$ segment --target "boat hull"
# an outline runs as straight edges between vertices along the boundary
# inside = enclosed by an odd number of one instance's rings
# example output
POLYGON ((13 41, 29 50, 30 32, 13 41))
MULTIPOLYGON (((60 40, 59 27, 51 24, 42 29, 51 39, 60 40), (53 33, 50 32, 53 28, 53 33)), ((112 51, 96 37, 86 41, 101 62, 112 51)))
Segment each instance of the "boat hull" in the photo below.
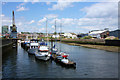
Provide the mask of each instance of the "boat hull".
POLYGON ((46 61, 50 59, 50 57, 49 56, 45 57, 47 56, 35 56, 37 59, 46 61))
POLYGON ((36 51, 35 56, 36 58, 42 60, 46 61, 50 59, 50 56, 48 55, 44 55, 38 54, 36 51))
POLYGON ((33 48, 35 49, 29 49, 28 52, 30 54, 35 54, 35 53, 37 49, 33 48))
POLYGON ((69 68, 76 68, 76 64, 77 63, 67 64, 61 61, 61 59, 56 59, 58 58, 54 59, 57 64, 58 62, 61 66, 69 68))

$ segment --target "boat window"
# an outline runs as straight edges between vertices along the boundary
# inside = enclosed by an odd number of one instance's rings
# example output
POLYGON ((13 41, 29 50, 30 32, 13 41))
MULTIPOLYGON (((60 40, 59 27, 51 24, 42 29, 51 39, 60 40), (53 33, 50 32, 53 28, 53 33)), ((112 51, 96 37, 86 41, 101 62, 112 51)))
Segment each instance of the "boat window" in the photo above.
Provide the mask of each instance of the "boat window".
POLYGON ((34 48, 34 46, 31 46, 31 48, 34 48))

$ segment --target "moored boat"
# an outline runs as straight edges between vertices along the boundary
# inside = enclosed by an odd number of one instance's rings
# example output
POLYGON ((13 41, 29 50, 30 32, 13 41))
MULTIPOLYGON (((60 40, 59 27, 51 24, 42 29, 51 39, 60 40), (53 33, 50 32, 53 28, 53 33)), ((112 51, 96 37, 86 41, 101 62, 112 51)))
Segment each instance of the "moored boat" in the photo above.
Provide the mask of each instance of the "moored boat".
POLYGON ((38 49, 39 44, 37 40, 31 40, 30 43, 30 48, 28 49, 28 53, 31 54, 35 54, 35 53, 38 49))
POLYGON ((61 53, 57 53, 55 56, 54 54, 54 58, 55 62, 56 62, 62 65, 63 66, 68 67, 72 67, 76 68, 76 63, 68 59, 69 54, 63 53, 65 52, 59 52, 61 53))
POLYGON ((35 52, 35 57, 38 59, 46 61, 50 59, 49 46, 48 48, 47 44, 43 43, 41 43, 36 53, 35 52))

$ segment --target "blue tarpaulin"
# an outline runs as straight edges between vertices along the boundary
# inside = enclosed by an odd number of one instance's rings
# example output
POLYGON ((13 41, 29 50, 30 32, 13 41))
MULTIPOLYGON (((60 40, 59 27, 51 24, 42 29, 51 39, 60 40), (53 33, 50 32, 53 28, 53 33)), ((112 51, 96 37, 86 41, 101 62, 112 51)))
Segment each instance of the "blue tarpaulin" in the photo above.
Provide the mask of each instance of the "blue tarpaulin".
POLYGON ((47 43, 43 42, 41 43, 39 44, 41 45, 47 45, 47 43))

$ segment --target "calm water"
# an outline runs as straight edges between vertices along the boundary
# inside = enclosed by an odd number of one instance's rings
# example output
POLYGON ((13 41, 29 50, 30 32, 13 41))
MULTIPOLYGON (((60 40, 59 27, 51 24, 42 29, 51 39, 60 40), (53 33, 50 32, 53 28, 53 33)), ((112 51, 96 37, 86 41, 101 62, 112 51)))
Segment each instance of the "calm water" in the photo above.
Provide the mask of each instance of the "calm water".
POLYGON ((86 48, 78 46, 74 46, 61 43, 57 43, 57 46, 59 49, 61 44, 61 51, 62 51, 66 52, 70 54, 69 59, 70 59, 76 62, 76 69, 71 68, 67 68, 60 66, 62 65, 57 64, 53 61, 49 60, 51 61, 44 62, 39 60, 36 60, 34 55, 29 55, 26 50, 23 49, 19 43, 17 49, 13 49, 7 52, 5 56, 3 56, 3 65, 2 63, 3 71, 3 78, 117 78, 118 76, 118 53, 103 51, 105 50, 101 50, 86 48))

